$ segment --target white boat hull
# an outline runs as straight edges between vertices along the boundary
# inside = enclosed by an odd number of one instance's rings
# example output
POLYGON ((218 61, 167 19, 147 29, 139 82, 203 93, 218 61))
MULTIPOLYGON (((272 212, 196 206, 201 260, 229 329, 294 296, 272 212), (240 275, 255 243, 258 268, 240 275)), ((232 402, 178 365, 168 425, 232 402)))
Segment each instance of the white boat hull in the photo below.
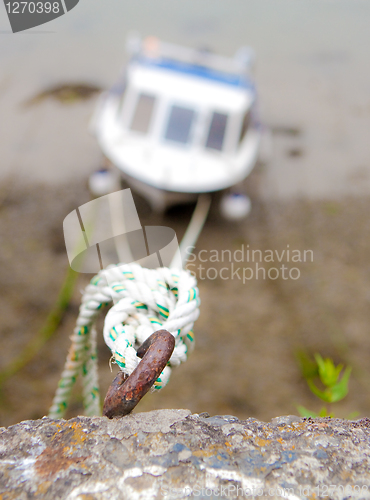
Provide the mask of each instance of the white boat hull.
POLYGON ((170 45, 160 44, 150 39, 148 44, 137 45, 139 51, 127 67, 125 84, 120 89, 106 93, 101 99, 93 121, 94 131, 101 149, 110 162, 118 168, 129 186, 144 196, 155 210, 162 210, 170 205, 194 200, 199 194, 225 190, 239 184, 250 174, 258 159, 261 139, 261 128, 257 122, 255 110, 256 94, 253 83, 248 77, 248 69, 239 59, 228 59, 170 45))

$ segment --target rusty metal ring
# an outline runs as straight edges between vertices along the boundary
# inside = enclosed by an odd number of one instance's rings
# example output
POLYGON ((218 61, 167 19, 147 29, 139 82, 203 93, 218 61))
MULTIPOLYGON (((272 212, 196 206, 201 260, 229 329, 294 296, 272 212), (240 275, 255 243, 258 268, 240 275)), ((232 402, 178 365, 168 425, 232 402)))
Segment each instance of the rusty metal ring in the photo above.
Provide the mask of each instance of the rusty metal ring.
POLYGON ((104 401, 103 410, 103 415, 109 418, 121 417, 130 413, 149 390, 165 367, 171 356, 175 346, 175 339, 173 335, 165 330, 159 330, 151 335, 138 349, 137 354, 142 359, 139 364, 129 377, 121 371, 117 375, 110 386, 104 401))

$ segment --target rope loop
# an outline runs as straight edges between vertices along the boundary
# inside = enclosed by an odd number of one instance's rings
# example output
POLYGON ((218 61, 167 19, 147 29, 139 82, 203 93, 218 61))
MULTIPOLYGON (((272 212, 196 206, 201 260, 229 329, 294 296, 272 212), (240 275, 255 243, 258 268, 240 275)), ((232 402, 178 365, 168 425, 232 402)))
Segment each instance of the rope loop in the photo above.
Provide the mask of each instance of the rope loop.
POLYGON ((136 353, 137 349, 151 334, 160 329, 166 329, 176 338, 175 348, 167 366, 155 383, 154 390, 158 390, 165 386, 168 381, 172 368, 187 360, 188 353, 192 351, 194 344, 194 336, 192 330, 195 321, 199 315, 199 294, 195 278, 187 271, 171 270, 167 268, 151 269, 145 269, 137 264, 112 266, 101 272, 108 281, 117 301, 106 315, 103 334, 106 344, 111 350, 114 360, 123 372, 130 375, 141 360, 136 353), (121 272, 120 279, 117 279, 117 266, 121 272))
POLYGON ((91 281, 84 291, 71 346, 62 375, 49 415, 54 418, 59 418, 64 415, 70 393, 77 376, 81 372, 83 376, 84 396, 84 404, 88 415, 100 414, 100 404, 97 371, 96 345, 94 323, 101 308, 115 302, 106 315, 103 333, 106 344, 111 349, 113 360, 123 372, 130 376, 140 361, 136 353, 141 344, 154 332, 161 329, 167 329, 175 338, 175 348, 168 363, 154 384, 152 391, 161 390, 168 382, 172 368, 185 361, 194 347, 193 325, 199 315, 200 300, 196 280, 189 271, 169 268, 147 269, 135 263, 111 265, 99 272, 91 281))

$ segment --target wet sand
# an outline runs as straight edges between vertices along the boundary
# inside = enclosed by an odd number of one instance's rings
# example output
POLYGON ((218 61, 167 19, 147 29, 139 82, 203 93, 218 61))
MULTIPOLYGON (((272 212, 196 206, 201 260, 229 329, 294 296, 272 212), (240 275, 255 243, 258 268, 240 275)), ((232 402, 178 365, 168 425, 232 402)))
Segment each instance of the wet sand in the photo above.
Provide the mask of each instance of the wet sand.
MULTIPOLYGON (((193 271, 197 272, 202 303, 200 317, 195 326, 196 349, 187 362, 174 371, 168 386, 160 393, 146 396, 137 408, 142 411, 157 408, 188 408, 193 412, 207 411, 211 414, 232 414, 242 418, 252 416, 265 421, 277 415, 297 413, 296 405, 301 404, 313 410, 320 410, 321 404, 310 392, 300 373, 295 357, 297 350, 302 349, 311 354, 317 352, 353 367, 349 395, 334 409, 336 416, 345 417, 355 410, 363 417, 370 413, 369 385, 370 380, 368 327, 370 319, 369 250, 369 198, 347 198, 341 201, 264 202, 256 195, 260 173, 257 168, 246 186, 253 199, 253 212, 243 223, 231 224, 220 219, 216 201, 194 253, 193 271), (285 278, 293 268, 299 269, 300 279, 283 279, 281 271, 278 279, 264 278, 261 269, 257 278, 243 280, 243 268, 255 268, 260 253, 248 256, 247 250, 261 250, 263 257, 272 249, 275 261, 259 263, 267 271, 286 265, 285 278), (292 262, 293 250, 312 250, 305 262, 292 262)), ((67 213, 90 198, 83 181, 56 187, 34 186, 21 190, 15 182, 2 186, 0 229, 3 235, 0 256, 2 270, 0 287, 1 301, 0 365, 4 367, 41 328, 56 298, 68 266, 64 247, 62 221, 67 213)), ((56 333, 29 365, 3 385, 0 403, 0 420, 2 425, 9 425, 24 419, 40 417, 47 413, 61 372, 79 307, 80 293, 87 281, 89 275, 80 275, 73 298, 56 333)), ((148 225, 161 224, 174 227, 180 240, 191 212, 190 208, 173 210, 162 219, 152 215, 144 201, 136 199, 142 223, 148 225)), ((100 324, 99 351, 101 390, 104 395, 114 375, 110 373, 108 363, 110 352, 103 342, 100 324)), ((68 416, 76 415, 82 411, 80 394, 77 390, 72 399, 68 416)), ((269 271, 272 278, 276 277, 276 271, 269 271)), ((251 271, 246 271, 245 277, 251 277, 251 271)))
MULTIPOLYGON (((144 36, 150 35, 159 36, 164 40, 193 47, 209 47, 216 52, 231 57, 241 45, 250 45, 256 52, 255 77, 258 91, 261 122, 273 131, 270 143, 271 160, 264 171, 260 194, 265 199, 321 199, 345 196, 370 195, 370 143, 367 138, 370 125, 370 68, 368 61, 370 3, 359 0, 338 0, 335 4, 318 0, 303 0, 295 3, 288 0, 280 0, 278 6, 271 0, 230 1, 227 5, 219 0, 172 2, 168 0, 142 0, 140 8, 125 0, 121 2, 91 0, 88 4, 82 2, 68 14, 45 26, 49 33, 39 32, 1 37, 0 50, 3 63, 0 69, 0 112, 3 125, 0 146, 0 180, 12 175, 17 177, 17 181, 61 184, 84 178, 100 164, 100 154, 95 139, 87 130, 96 99, 78 102, 74 98, 62 104, 53 98, 44 99, 34 106, 25 105, 46 90, 66 85, 108 88, 114 84, 126 62, 125 41, 129 31, 136 30, 144 36)), ((0 28, 6 29, 7 19, 0 19, 0 28)))
MULTIPOLYGON (((135 28, 144 35, 159 35, 165 40, 196 47, 208 45, 224 55, 232 55, 240 45, 251 44, 258 54, 255 73, 260 100, 261 119, 271 132, 266 148, 270 160, 255 170, 246 185, 253 202, 252 214, 241 224, 231 224, 220 219, 216 202, 196 248, 208 252, 196 260, 200 291, 202 300, 201 315, 196 327, 196 349, 188 362, 173 373, 169 386, 160 394, 147 396, 137 409, 185 407, 194 412, 224 413, 268 419, 279 414, 296 413, 297 403, 318 411, 320 403, 312 396, 300 374, 294 355, 301 348, 353 365, 349 396, 339 405, 335 415, 344 417, 357 409, 361 417, 369 414, 369 273, 370 143, 368 139, 370 120, 368 45, 369 3, 343 0, 332 2, 281 0, 278 8, 267 0, 252 0, 248 3, 189 0, 178 4, 164 0, 143 0, 139 9, 132 3, 121 1, 114 16, 107 6, 113 2, 83 1, 67 15, 31 35, 1 36, 0 103, 2 130, 0 149, 0 296, 0 369, 17 356, 21 348, 38 333, 55 301, 68 266, 62 231, 63 217, 89 199, 86 177, 100 165, 101 154, 88 125, 97 99, 93 92, 85 101, 70 95, 63 102, 42 92, 65 85, 107 88, 114 83, 125 60, 124 42, 128 31, 135 28), (234 263, 235 251, 245 250, 278 251, 313 250, 313 263, 262 262, 265 271, 283 265, 300 269, 299 279, 263 279, 263 273, 243 283, 241 271, 231 279, 221 279, 220 273, 229 278, 236 267, 255 269, 255 262, 234 263), (200 262, 210 251, 231 251, 232 262, 200 262)), ((80 275, 72 301, 57 332, 29 365, 5 384, 0 394, 0 424, 5 425, 46 414, 64 363, 86 276, 80 275)), ((173 226, 180 240, 190 216, 190 209, 172 212, 161 221, 151 215, 146 204, 138 201, 142 223, 173 226)), ((109 353, 100 336, 99 353, 102 394, 113 378, 108 367, 109 353)), ((79 393, 74 394, 69 416, 82 411, 79 393)), ((0 19, 2 31, 8 29, 7 19, 0 19)))

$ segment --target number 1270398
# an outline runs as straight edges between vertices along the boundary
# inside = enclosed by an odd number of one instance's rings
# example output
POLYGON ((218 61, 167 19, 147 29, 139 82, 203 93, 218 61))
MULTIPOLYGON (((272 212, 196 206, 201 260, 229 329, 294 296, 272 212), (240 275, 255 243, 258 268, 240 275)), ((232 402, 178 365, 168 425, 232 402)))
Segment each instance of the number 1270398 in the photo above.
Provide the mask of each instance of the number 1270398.
POLYGON ((5 4, 9 14, 21 14, 26 13, 35 14, 41 14, 45 13, 48 14, 53 13, 55 14, 60 12, 60 2, 44 2, 22 1, 13 1, 5 4))

